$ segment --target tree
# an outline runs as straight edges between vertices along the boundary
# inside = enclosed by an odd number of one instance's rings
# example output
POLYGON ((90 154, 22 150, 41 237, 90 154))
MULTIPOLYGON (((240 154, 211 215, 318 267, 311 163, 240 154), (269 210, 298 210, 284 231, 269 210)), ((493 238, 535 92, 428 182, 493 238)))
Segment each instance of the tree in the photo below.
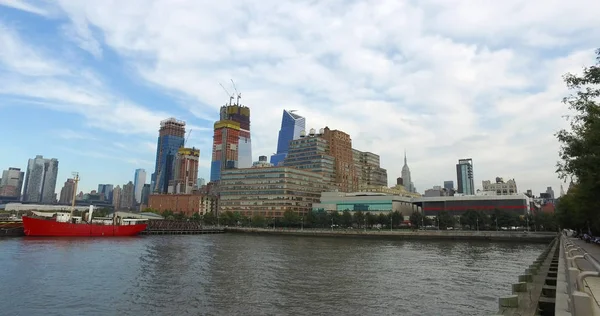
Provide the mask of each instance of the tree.
POLYGON ((217 219, 214 213, 212 212, 207 212, 203 217, 203 223, 206 225, 214 225, 217 223, 217 219))
POLYGON ((388 225, 390 222, 388 216, 382 213, 378 213, 380 214, 377 217, 377 224, 381 225, 382 226, 388 225))
POLYGON ((391 214, 392 218, 392 223, 393 227, 394 225, 399 226, 404 220, 404 218, 401 212, 397 211, 395 211, 391 214))
POLYGON ((482 230, 486 228, 489 220, 489 217, 481 212, 472 210, 468 210, 460 216, 460 223, 464 226, 468 226, 470 230, 478 230, 476 229, 482 230))
POLYGON ((293 210, 286 210, 283 215, 283 219, 282 224, 286 227, 292 227, 298 225, 300 221, 300 218, 297 213, 292 211, 293 210))
POLYGON ((454 225, 454 217, 450 215, 447 211, 442 211, 438 213, 437 219, 439 224, 439 228, 444 230, 448 228, 449 227, 453 227, 454 225))
POLYGON ((342 211, 341 222, 344 227, 348 227, 352 226, 352 214, 347 210, 342 211))
MULTIPOLYGON (((600 155, 600 48, 596 52, 596 65, 584 68, 582 75, 568 73, 563 77, 568 89, 574 92, 562 100, 574 113, 567 118, 570 124, 570 130, 564 129, 559 131, 556 136, 561 145, 559 153, 560 159, 557 164, 557 173, 562 180, 570 180, 577 183, 577 195, 578 202, 569 204, 569 212, 583 222, 572 222, 566 221, 560 224, 579 225, 571 228, 590 229, 595 232, 600 232, 600 216, 597 216, 597 210, 600 206, 600 155)), ((566 220, 566 216, 560 215, 560 220, 566 220)))
POLYGON ((252 216, 252 226, 257 227, 263 227, 266 225, 266 221, 265 217, 260 214, 254 214, 254 216, 252 216))
POLYGON ((366 219, 364 214, 362 211, 358 211, 353 214, 353 222, 357 224, 359 228, 362 228, 366 221, 365 221, 366 219))
POLYGON ((415 211, 410 215, 410 217, 409 219, 413 227, 418 228, 416 229, 421 228, 421 227, 423 223, 423 216, 421 212, 415 211))
POLYGON ((373 214, 371 212, 367 212, 365 218, 366 216, 366 221, 368 226, 371 227, 377 223, 377 217, 373 214))
POLYGON ((199 213, 195 212, 191 217, 192 222, 193 221, 197 221, 198 223, 201 219, 201 217, 199 213))

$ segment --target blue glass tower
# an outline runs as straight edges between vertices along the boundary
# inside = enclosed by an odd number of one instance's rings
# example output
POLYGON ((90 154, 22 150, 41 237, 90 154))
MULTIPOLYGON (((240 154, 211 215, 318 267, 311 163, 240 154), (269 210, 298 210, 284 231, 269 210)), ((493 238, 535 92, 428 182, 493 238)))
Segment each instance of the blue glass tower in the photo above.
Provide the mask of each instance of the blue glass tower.
POLYGON ((275 167, 283 163, 283 161, 287 155, 289 147, 289 145, 292 140, 300 138, 301 131, 305 130, 305 118, 296 114, 291 111, 284 110, 283 113, 281 127, 279 134, 276 154, 271 156, 270 161, 275 167))
POLYGON ((179 149, 184 146, 185 140, 185 122, 177 120, 174 118, 169 118, 169 119, 161 121, 161 125, 158 138, 155 171, 151 177, 152 191, 155 193, 163 194, 168 192, 169 181, 173 180, 173 175, 175 158, 179 149))

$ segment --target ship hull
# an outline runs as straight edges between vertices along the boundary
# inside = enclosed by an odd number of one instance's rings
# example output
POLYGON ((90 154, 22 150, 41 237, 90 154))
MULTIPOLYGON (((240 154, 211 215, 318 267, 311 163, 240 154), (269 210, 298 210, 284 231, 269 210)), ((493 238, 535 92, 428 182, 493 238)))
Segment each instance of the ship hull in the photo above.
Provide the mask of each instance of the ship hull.
POLYGON ((59 222, 52 220, 39 219, 23 216, 23 220, 24 232, 26 236, 63 237, 107 237, 130 236, 134 236, 146 229, 147 224, 123 225, 103 225, 82 223, 78 224, 59 222))

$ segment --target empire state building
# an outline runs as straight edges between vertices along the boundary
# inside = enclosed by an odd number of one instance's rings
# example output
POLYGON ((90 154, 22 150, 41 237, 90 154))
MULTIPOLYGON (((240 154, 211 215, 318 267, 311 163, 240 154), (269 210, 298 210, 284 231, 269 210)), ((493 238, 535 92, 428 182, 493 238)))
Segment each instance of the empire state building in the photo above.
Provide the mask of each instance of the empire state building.
POLYGON ((412 182, 410 169, 407 163, 406 150, 405 152, 404 161, 404 165, 401 172, 402 177, 404 186, 407 191, 410 192, 414 192, 413 182, 412 182))

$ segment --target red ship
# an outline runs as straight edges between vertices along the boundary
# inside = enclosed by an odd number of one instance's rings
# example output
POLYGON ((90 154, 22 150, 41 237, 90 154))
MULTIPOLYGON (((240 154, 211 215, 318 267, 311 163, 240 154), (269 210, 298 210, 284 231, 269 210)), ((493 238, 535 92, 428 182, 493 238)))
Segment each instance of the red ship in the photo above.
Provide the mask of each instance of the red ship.
POLYGON ((75 208, 75 200, 79 178, 78 174, 74 173, 75 187, 72 202, 72 208, 70 213, 55 213, 49 218, 42 218, 23 216, 22 218, 25 236, 57 236, 72 237, 76 236, 87 237, 91 236, 96 237, 129 236, 134 236, 145 230, 148 225, 145 223, 139 223, 141 220, 133 219, 126 219, 119 217, 115 212, 112 218, 105 219, 101 218, 93 219, 93 205, 90 205, 89 211, 86 216, 76 217, 72 215, 75 208), (87 216, 87 221, 83 219, 87 216))
POLYGON ((142 224, 131 223, 127 224, 119 223, 115 223, 107 224, 96 221, 91 223, 83 222, 64 222, 58 221, 58 217, 53 217, 49 219, 36 218, 24 216, 22 217, 25 235, 30 236, 72 236, 70 237, 79 236, 107 237, 120 236, 134 236, 145 230, 147 226, 146 222, 142 224))

